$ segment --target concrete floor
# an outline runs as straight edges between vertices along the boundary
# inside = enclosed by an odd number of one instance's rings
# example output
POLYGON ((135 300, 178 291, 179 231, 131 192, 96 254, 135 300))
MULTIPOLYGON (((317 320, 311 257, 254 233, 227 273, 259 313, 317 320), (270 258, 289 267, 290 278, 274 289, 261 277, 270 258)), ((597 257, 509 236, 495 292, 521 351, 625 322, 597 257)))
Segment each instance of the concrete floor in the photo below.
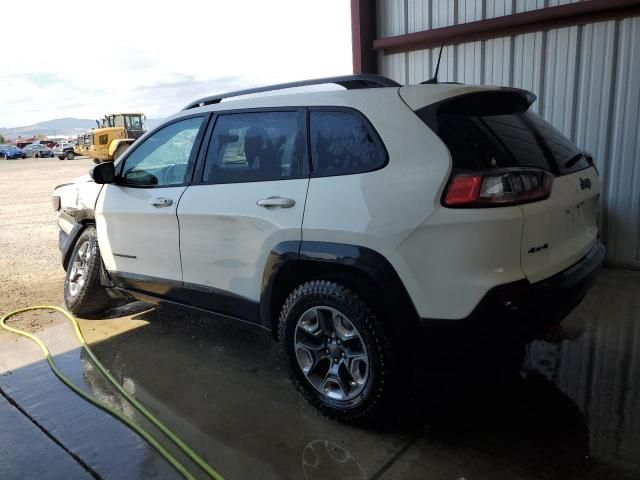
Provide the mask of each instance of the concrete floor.
MULTIPOLYGON (((452 384, 450 389, 428 392, 423 408, 377 429, 352 428, 319 417, 290 386, 277 345, 264 335, 225 320, 193 314, 171 308, 151 309, 140 303, 112 313, 118 318, 82 322, 98 356, 121 381, 227 478, 468 479, 632 479, 640 474, 640 272, 604 269, 594 289, 552 337, 527 345, 522 364, 507 365, 500 376, 482 368, 483 358, 468 359, 475 378, 452 384)), ((49 478, 71 478, 71 471, 87 476, 92 471, 104 478, 171 478, 176 475, 148 446, 115 420, 85 404, 56 381, 31 345, 5 337, 0 357, 0 386, 6 398, 0 398, 0 418, 4 427, 0 437, 0 479, 35 477, 50 460, 49 478), (63 446, 57 445, 7 402, 8 397, 63 446), (67 469, 75 461, 70 452, 85 463, 84 469, 67 469), (22 349, 21 366, 9 350, 22 349), (29 440, 29 457, 25 460, 25 444, 29 440)), ((70 329, 56 318, 39 333, 53 345, 57 360, 74 380, 140 422, 138 416, 106 384, 77 349, 70 329)), ((493 345, 489 353, 493 358, 500 345, 493 345)))
MULTIPOLYGON (((110 312, 109 319, 80 322, 97 355, 126 387, 229 479, 316 479, 333 478, 356 479, 503 480, 538 479, 623 480, 640 478, 640 272, 604 269, 592 291, 555 334, 518 352, 497 341, 469 354, 459 372, 439 387, 425 384, 416 404, 403 405, 403 416, 381 428, 352 428, 319 417, 290 385, 277 345, 264 335, 228 321, 168 308, 155 309, 139 303, 110 312)), ((52 479, 87 478, 179 478, 172 468, 142 440, 110 416, 79 399, 54 377, 35 345, 2 331, 0 335, 0 480, 32 478, 52 479)), ((92 163, 86 159, 62 162, 55 160, 0 161, 0 312, 31 304, 62 304, 63 275, 56 246, 57 232, 49 198, 54 185, 87 172, 92 163)), ((53 314, 21 316, 17 323, 44 338, 64 372, 79 385, 125 412, 134 422, 145 422, 107 385, 81 353, 69 325, 53 314)))

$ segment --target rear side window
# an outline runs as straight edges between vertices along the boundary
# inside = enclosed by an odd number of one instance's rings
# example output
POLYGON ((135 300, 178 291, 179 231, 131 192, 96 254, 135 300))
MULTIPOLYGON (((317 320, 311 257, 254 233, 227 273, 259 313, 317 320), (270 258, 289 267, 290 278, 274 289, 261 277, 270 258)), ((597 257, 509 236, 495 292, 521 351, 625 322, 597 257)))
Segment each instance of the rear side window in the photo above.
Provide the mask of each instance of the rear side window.
POLYGON ((385 165, 387 156, 386 151, 375 131, 362 116, 354 112, 342 111, 310 111, 310 135, 312 159, 313 175, 318 176, 360 173, 379 169, 385 165))
POLYGON ((472 170, 513 167, 530 167, 542 169, 561 175, 568 174, 588 167, 592 164, 579 148, 548 123, 534 113, 527 111, 529 105, 514 97, 513 93, 491 92, 457 97, 448 101, 421 109, 416 112, 427 124, 434 129, 447 146, 452 156, 453 168, 459 170, 472 170), (478 100, 484 96, 486 101, 478 100))
POLYGON ((300 152, 303 139, 299 131, 299 113, 295 111, 280 111, 276 112, 257 112, 220 115, 217 119, 209 145, 202 180, 206 183, 230 183, 277 180, 297 177, 299 173, 300 152))

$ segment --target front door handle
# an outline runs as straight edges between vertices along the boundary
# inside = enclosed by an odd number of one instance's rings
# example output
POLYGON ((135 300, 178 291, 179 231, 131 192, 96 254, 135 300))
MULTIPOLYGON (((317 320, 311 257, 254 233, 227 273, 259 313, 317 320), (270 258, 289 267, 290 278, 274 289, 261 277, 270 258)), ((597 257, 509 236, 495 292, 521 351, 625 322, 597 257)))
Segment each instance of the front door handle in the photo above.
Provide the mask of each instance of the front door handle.
POLYGON ((159 208, 171 206, 173 204, 173 200, 172 199, 164 198, 155 198, 150 201, 150 205, 159 208))
POLYGON ((275 196, 273 197, 266 198, 257 201, 257 205, 262 207, 269 208, 277 207, 284 208, 292 208, 295 204, 295 200, 290 198, 284 198, 275 196))

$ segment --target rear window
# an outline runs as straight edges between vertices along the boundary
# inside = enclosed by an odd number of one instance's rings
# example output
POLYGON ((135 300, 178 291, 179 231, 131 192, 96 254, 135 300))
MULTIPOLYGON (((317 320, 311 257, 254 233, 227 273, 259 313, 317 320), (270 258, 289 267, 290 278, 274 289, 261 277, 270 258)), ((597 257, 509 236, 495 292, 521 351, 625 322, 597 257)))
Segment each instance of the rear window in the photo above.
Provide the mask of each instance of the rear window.
POLYGON ((528 102, 522 94, 511 92, 484 92, 479 94, 470 94, 423 108, 416 112, 439 136, 447 146, 451 153, 454 170, 473 170, 493 168, 520 167, 530 167, 544 169, 562 176, 591 166, 591 160, 575 145, 547 122, 532 112, 528 111, 528 102))

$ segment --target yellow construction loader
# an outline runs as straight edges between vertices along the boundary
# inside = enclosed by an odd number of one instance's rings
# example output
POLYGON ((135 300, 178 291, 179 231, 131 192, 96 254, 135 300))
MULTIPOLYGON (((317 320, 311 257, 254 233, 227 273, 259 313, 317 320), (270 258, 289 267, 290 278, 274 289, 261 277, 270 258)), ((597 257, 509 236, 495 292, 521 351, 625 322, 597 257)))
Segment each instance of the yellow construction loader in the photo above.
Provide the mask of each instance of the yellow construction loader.
POLYGON ((78 141, 74 149, 75 153, 79 155, 84 155, 93 159, 94 163, 98 163, 115 160, 138 138, 145 132, 144 125, 145 118, 144 114, 138 113, 119 113, 106 115, 101 121, 96 120, 97 127, 86 133, 78 137, 78 141))

